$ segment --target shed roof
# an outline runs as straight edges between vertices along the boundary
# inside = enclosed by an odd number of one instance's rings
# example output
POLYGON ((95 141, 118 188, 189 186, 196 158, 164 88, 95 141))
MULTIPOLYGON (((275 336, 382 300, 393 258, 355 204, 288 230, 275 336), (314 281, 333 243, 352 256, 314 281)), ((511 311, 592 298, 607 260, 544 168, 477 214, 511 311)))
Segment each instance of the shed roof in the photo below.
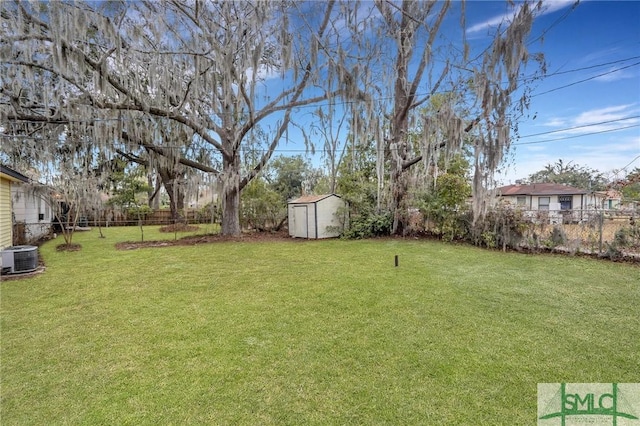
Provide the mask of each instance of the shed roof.
POLYGON ((306 195, 289 201, 289 204, 299 204, 316 203, 322 200, 330 197, 333 196, 340 198, 341 197, 335 194, 325 194, 323 195, 306 195))
POLYGON ((546 183, 536 183, 534 184, 523 184, 509 185, 497 188, 497 194, 503 196, 526 195, 566 195, 587 194, 591 192, 589 191, 562 184, 546 183))
POLYGON ((6 178, 13 181, 17 181, 28 182, 29 178, 26 176, 10 168, 3 165, 0 165, 0 175, 1 175, 6 178))

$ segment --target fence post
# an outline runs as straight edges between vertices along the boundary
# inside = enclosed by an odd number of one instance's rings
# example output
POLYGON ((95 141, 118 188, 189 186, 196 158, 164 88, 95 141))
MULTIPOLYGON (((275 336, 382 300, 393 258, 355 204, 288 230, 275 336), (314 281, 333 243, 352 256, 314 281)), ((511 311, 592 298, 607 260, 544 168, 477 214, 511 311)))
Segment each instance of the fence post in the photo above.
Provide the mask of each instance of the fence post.
POLYGON ((601 211, 599 217, 599 250, 598 254, 602 256, 603 242, 603 227, 604 215, 604 211, 601 211))

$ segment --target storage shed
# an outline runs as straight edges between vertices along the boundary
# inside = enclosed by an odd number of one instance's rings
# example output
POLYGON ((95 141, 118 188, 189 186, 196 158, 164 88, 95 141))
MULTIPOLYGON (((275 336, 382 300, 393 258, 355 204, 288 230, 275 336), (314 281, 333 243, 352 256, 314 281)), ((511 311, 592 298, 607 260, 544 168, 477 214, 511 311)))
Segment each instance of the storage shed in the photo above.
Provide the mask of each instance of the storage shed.
POLYGON ((343 225, 343 221, 339 219, 339 209, 347 205, 337 194, 327 194, 329 195, 307 196, 303 196, 293 200, 288 203, 288 212, 289 234, 291 237, 314 239, 335 237, 339 236, 343 225))

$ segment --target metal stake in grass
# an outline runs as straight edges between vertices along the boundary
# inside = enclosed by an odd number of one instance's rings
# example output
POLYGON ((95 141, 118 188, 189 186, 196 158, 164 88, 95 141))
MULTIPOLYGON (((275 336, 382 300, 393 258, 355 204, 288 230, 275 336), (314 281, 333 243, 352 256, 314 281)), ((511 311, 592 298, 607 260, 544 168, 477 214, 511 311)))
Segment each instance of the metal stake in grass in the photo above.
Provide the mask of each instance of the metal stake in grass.
POLYGON ((398 267, 399 263, 398 255, 395 255, 395 267, 398 267))

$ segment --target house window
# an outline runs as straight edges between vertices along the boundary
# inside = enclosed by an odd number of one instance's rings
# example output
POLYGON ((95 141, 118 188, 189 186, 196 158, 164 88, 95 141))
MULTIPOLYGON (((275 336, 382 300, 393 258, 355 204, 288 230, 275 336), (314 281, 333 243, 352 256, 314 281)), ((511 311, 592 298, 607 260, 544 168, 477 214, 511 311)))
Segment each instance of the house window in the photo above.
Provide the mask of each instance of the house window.
POLYGON ((517 196, 517 198, 516 202, 517 206, 526 206, 526 196, 517 196))
POLYGON ((572 208, 572 204, 573 196, 560 196, 558 197, 559 201, 561 210, 571 210, 572 208))
POLYGON ((539 197, 538 200, 538 209, 541 210, 549 210, 550 201, 550 197, 539 197))

